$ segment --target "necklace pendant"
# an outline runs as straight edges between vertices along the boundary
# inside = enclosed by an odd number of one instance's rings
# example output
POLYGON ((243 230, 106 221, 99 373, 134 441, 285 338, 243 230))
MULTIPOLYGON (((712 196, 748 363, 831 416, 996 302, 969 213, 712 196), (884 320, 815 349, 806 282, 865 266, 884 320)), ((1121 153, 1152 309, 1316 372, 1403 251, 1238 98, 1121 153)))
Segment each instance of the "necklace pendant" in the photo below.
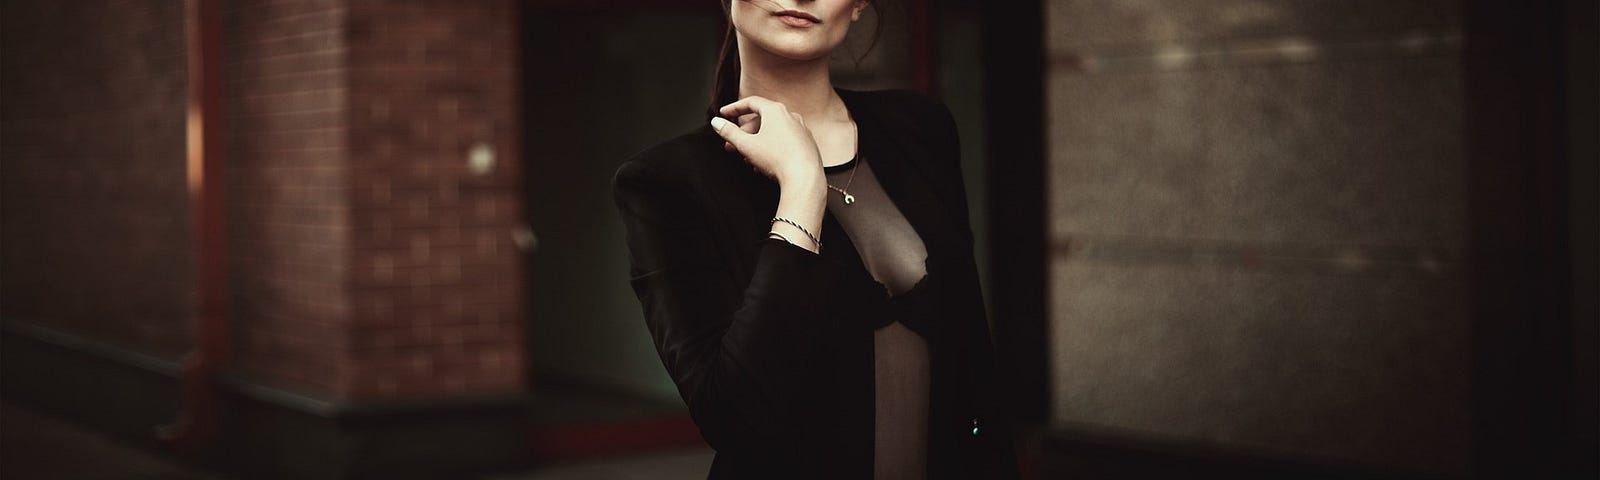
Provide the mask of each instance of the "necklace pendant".
POLYGON ((855 197, 850 194, 845 194, 843 202, 847 205, 855 203, 855 197))

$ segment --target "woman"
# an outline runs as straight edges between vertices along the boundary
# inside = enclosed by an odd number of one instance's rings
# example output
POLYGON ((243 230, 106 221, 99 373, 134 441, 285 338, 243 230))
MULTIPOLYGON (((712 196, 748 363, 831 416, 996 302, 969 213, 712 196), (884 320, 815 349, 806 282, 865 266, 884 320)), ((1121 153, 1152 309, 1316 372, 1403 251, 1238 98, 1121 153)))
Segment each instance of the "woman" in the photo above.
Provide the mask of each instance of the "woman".
POLYGON ((1017 478, 1015 458, 1007 423, 996 409, 993 354, 977 278, 954 123, 947 109, 935 100, 907 91, 858 92, 832 87, 828 59, 867 5, 866 0, 723 0, 730 21, 710 124, 641 152, 618 169, 612 184, 626 229, 633 285, 660 356, 708 444, 717 451, 709 478, 897 479, 902 478, 1017 478))

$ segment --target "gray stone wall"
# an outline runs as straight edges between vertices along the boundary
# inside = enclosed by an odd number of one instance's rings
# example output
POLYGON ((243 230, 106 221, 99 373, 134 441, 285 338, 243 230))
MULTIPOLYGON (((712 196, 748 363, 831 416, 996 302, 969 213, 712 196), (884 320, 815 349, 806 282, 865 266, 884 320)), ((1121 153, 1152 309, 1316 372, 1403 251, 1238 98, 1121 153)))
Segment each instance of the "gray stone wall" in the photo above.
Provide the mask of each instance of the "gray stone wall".
POLYGON ((1047 4, 1047 68, 1053 422, 1067 428, 1120 431, 1137 437, 1204 444, 1259 453, 1449 475, 1466 471, 1468 450, 1469 327, 1463 257, 1466 243, 1460 14, 1456 3, 1443 1, 1059 0, 1047 4))

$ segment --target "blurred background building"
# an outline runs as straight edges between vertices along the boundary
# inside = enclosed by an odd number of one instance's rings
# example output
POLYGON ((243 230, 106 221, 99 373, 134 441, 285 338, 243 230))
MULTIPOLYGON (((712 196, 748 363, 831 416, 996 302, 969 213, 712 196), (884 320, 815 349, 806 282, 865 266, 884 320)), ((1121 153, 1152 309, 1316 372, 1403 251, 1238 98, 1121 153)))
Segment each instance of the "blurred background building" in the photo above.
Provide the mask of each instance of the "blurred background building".
MULTIPOLYGON (((8 411, 44 413, 151 454, 247 478, 462 478, 665 451, 707 452, 653 349, 626 277, 627 255, 609 188, 611 173, 632 154, 702 123, 724 20, 716 0, 168 0, 56 2, 0 1, 0 387, 8 411)), ((940 97, 957 117, 981 272, 1012 410, 1025 427, 1019 454, 1028 478, 1594 478, 1597 468, 1596 319, 1600 263, 1596 4, 1582 1, 1171 0, 937 1, 877 1, 882 30, 857 29, 834 61, 837 84, 853 89, 914 88, 940 97)), ((19 446, 34 435, 8 432, 0 474, 49 472, 19 446)))

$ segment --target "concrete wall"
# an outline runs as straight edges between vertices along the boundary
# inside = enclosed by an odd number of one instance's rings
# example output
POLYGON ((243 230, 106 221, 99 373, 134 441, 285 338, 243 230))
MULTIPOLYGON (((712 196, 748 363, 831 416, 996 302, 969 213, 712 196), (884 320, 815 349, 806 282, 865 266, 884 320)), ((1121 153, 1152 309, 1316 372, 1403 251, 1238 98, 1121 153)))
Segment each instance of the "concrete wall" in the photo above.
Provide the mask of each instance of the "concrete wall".
POLYGON ((1048 121, 1053 420, 1062 426, 1292 457, 1403 470, 1458 474, 1468 465, 1469 326, 1466 309, 1462 70, 1459 7, 1450 1, 1310 1, 1226 0, 1210 2, 1059 0, 1047 3, 1048 121))

